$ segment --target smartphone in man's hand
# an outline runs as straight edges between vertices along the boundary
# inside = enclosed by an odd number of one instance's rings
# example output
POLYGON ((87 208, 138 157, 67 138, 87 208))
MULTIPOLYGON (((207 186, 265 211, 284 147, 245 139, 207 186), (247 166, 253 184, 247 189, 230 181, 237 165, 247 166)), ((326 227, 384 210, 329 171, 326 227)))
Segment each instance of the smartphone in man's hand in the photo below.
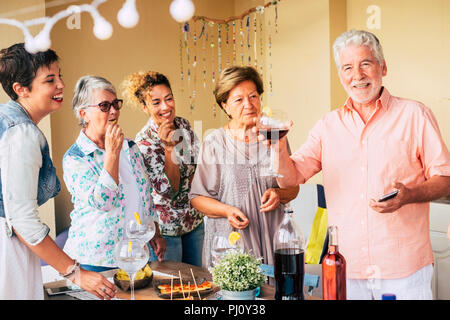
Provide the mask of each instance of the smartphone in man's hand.
POLYGON ((393 198, 398 194, 398 190, 396 190, 392 192, 384 195, 377 201, 379 202, 383 202, 393 198))

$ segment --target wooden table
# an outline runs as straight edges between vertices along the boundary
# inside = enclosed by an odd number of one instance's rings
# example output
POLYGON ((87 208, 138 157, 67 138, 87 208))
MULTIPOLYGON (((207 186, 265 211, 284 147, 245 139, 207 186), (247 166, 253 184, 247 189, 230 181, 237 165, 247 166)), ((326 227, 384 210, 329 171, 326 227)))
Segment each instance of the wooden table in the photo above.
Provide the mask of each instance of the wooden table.
MULTIPOLYGON (((207 269, 183 263, 171 261, 167 261, 159 262, 155 261, 150 264, 152 270, 172 275, 178 279, 180 271, 184 284, 190 281, 193 283, 191 268, 196 278, 203 278, 212 283, 212 277, 207 269)), ((151 284, 149 287, 135 290, 135 300, 165 300, 159 297, 151 284)), ((259 298, 270 300, 274 300, 274 287, 270 285, 264 284, 261 288, 261 292, 259 298)), ((118 288, 117 298, 124 299, 130 299, 130 291, 124 291, 118 288)), ((66 284, 66 280, 59 281, 45 284, 43 288, 55 287, 59 287, 66 284)), ((117 270, 109 270, 101 273, 108 278, 113 277, 117 270)), ((63 295, 65 296, 45 297, 51 300, 58 299, 73 299, 71 296, 63 295)), ((307 300, 320 300, 320 297, 312 296, 305 294, 307 300)), ((160 279, 171 279, 167 276, 154 275, 153 280, 160 279)), ((213 284, 213 292, 217 292, 221 289, 213 284)))

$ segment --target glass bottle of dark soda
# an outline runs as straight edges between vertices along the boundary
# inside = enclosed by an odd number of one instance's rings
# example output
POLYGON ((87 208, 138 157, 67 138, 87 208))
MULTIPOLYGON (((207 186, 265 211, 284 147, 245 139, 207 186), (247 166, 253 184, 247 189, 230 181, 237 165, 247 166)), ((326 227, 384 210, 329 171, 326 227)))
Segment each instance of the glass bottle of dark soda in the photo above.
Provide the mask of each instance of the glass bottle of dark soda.
POLYGON ((302 232, 293 220, 293 210, 287 205, 284 211, 284 216, 282 221, 275 234, 274 243, 274 266, 275 288, 275 300, 305 300, 304 291, 304 238, 302 232))

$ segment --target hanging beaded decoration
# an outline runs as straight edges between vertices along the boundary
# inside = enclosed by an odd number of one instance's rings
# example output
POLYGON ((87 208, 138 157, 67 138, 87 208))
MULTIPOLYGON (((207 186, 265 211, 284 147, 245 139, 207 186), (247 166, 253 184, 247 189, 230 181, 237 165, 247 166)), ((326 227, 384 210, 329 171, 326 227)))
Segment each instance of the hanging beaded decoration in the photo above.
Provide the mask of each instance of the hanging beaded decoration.
POLYGON ((194 32, 192 40, 193 40, 193 47, 194 61, 192 65, 193 67, 193 86, 191 102, 190 106, 191 114, 195 108, 196 93, 197 87, 197 67, 196 69, 197 63, 197 41, 196 24, 194 24, 194 32))
MULTIPOLYGON (((187 87, 188 92, 190 92, 190 87, 191 83, 190 82, 191 76, 190 49, 189 44, 190 26, 188 22, 185 22, 183 26, 184 40, 184 46, 186 53, 186 58, 187 78, 187 84, 186 89, 187 87)), ((192 114, 193 108, 194 110, 193 98, 192 94, 189 97, 189 107, 192 114)))
POLYGON ((279 2, 275 1, 272 3, 274 4, 275 12, 275 33, 278 34, 278 9, 277 7, 278 3, 279 2))
POLYGON ((218 70, 219 74, 221 73, 222 69, 222 39, 221 28, 221 24, 217 24, 218 32, 217 44, 218 44, 217 52, 218 58, 218 70))
POLYGON ((243 26, 243 22, 241 18, 240 25, 240 30, 241 40, 240 44, 241 48, 241 65, 243 68, 244 64, 244 37, 243 26))
POLYGON ((248 62, 248 66, 251 66, 251 52, 250 35, 250 15, 248 15, 247 18, 246 26, 247 28, 247 46, 248 62))
MULTIPOLYGON (((257 10, 260 14, 259 24, 260 28, 260 53, 261 59, 262 60, 264 56, 264 51, 263 53, 264 47, 264 42, 263 21, 265 16, 264 15, 264 6, 259 6, 257 9, 257 10)), ((260 66, 260 75, 263 76, 264 74, 263 60, 262 62, 261 60, 260 66)))
POLYGON ((191 72, 190 74, 190 58, 189 41, 190 27, 188 22, 187 21, 184 25, 183 29, 184 33, 184 44, 186 52, 187 63, 187 67, 188 83, 189 84, 191 72))
POLYGON ((253 21, 254 29, 254 46, 253 44, 254 50, 254 65, 255 69, 258 69, 257 64, 258 66, 258 60, 257 43, 257 12, 256 14, 255 12, 253 21))
POLYGON ((205 90, 206 88, 206 72, 207 74, 206 67, 206 45, 208 40, 207 39, 207 32, 206 25, 205 21, 202 21, 202 30, 200 34, 199 39, 203 36, 202 47, 202 62, 203 68, 202 72, 203 76, 203 86, 205 90))
MULTIPOLYGON (((215 46, 214 39, 214 35, 212 32, 211 37, 210 43, 211 51, 211 57, 212 75, 212 83, 214 87, 215 81, 215 62, 214 58, 215 54, 215 46)), ((212 27, 214 27, 215 23, 213 22, 209 22, 209 26, 212 27)))
POLYGON ((230 52, 229 45, 229 25, 230 24, 226 23, 226 55, 226 67, 229 67, 230 65, 230 57, 229 50, 230 52))
POLYGON ((183 27, 180 23, 180 29, 179 27, 180 33, 179 47, 180 57, 180 74, 181 86, 181 90, 180 88, 182 95, 184 92, 184 76, 183 57, 183 34, 184 32, 183 27))
POLYGON ((232 23, 233 37, 232 35, 233 47, 233 65, 236 65, 236 25, 234 20, 232 23))
POLYGON ((271 20, 269 16, 268 23, 268 56, 269 80, 269 96, 273 96, 272 76, 272 44, 271 25, 271 20))
MULTIPOLYGON (((221 65, 221 31, 220 24, 218 24, 218 34, 217 38, 218 46, 217 50, 218 54, 218 65, 219 71, 220 73, 221 65)), ((214 59, 212 59, 213 63, 212 64, 212 71, 213 69, 212 76, 212 85, 214 88, 215 82, 215 73, 216 67, 214 63, 214 59)), ((216 119, 217 117, 217 111, 215 103, 214 102, 212 108, 213 114, 213 118, 216 119)), ((215 42, 211 41, 212 53, 213 56, 214 54, 214 43, 215 42)), ((214 23, 210 25, 213 27, 214 23)))
POLYGON ((197 39, 198 41, 196 30, 196 24, 194 24, 194 32, 193 37, 194 53, 194 58, 193 67, 195 68, 197 64, 197 39))
MULTIPOLYGON (((224 66, 229 67, 231 63, 237 65, 238 54, 240 54, 240 66, 252 66, 268 81, 269 89, 269 96, 273 96, 273 83, 272 79, 273 63, 272 57, 273 35, 278 33, 278 1, 273 0, 264 5, 249 9, 241 15, 224 19, 214 19, 197 16, 193 17, 194 23, 198 20, 202 20, 202 30, 197 38, 196 25, 193 26, 193 37, 190 33, 189 24, 185 23, 181 29, 184 34, 184 41, 180 35, 180 73, 183 93, 186 79, 188 91, 192 93, 189 97, 191 113, 194 109, 197 92, 197 65, 201 61, 202 65, 201 69, 204 89, 208 88, 207 74, 211 71, 211 85, 215 87, 216 72, 221 73, 224 66), (203 36, 201 59, 197 51, 199 48, 197 43, 203 36), (264 9, 273 6, 274 10, 266 13, 264 9), (237 27, 239 30, 240 40, 236 37, 237 27), (185 61, 183 61, 183 50, 186 54, 185 61), (191 53, 189 41, 194 49, 191 53), (191 75, 194 79, 191 89, 191 75), (244 18, 246 18, 245 25, 247 30, 244 30, 244 18), (237 25, 237 20, 240 20, 240 26, 237 25), (253 34, 251 30, 251 22, 253 26, 253 34), (192 65, 190 57, 193 53, 192 65), (211 58, 206 56, 211 53, 211 58), (188 62, 184 67, 183 62, 188 62), (217 31, 214 30, 217 23, 217 31), (240 46, 236 42, 240 41, 240 46), (212 70, 208 70, 210 65, 212 70), (267 33, 267 41, 265 37, 267 33)), ((215 120, 217 116, 217 107, 215 102, 212 107, 215 120)), ((226 116, 221 113, 221 118, 226 116)))

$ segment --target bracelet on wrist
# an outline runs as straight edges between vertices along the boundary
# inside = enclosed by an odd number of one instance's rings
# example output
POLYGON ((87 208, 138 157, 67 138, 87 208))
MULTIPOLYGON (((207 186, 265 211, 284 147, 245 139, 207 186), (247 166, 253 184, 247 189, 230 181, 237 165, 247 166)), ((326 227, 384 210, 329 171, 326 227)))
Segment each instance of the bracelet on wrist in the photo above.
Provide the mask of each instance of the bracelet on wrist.
POLYGON ((62 274, 61 272, 60 274, 61 276, 67 279, 71 278, 74 274, 80 270, 80 263, 76 260, 74 260, 74 264, 70 267, 69 268, 66 273, 62 274))

